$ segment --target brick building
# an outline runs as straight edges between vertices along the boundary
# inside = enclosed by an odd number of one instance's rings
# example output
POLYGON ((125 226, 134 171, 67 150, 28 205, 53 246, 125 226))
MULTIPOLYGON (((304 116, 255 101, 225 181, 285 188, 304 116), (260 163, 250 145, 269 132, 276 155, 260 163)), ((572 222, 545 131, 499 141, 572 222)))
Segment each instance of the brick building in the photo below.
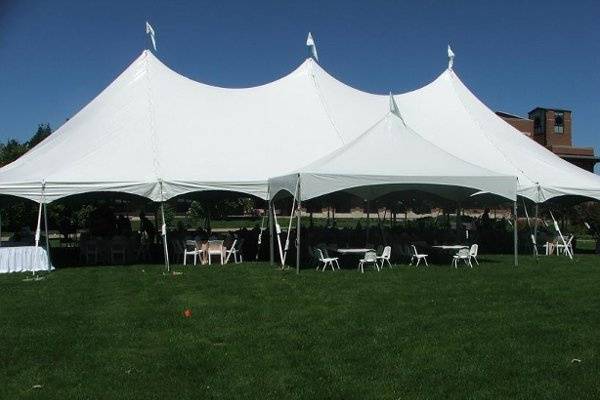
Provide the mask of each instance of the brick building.
POLYGON ((528 118, 526 118, 503 112, 497 112, 495 113, 508 123, 560 157, 583 169, 593 172, 595 165, 600 159, 595 156, 593 147, 573 147, 572 142, 572 119, 570 110, 541 108, 537 107, 528 113, 528 118))

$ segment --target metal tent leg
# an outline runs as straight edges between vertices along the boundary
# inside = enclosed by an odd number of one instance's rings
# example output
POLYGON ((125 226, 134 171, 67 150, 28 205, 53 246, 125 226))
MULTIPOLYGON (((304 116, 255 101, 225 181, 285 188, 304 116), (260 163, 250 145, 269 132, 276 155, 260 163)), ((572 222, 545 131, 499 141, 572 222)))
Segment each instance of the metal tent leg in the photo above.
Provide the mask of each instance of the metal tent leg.
POLYGON ((518 205, 517 201, 514 202, 513 217, 513 229, 514 251, 514 266, 517 267, 518 265, 518 239, 517 218, 517 211, 518 205))
POLYGON ((299 275, 300 264, 301 248, 301 191, 300 176, 298 176, 297 196, 297 230, 296 235, 297 233, 296 242, 296 271, 299 275))
POLYGON ((270 265, 274 265, 275 254, 274 249, 274 231, 273 210, 273 206, 272 201, 273 200, 269 199, 268 204, 268 214, 269 221, 268 219, 269 229, 269 255, 270 265))
POLYGON ((164 252, 165 262, 165 266, 168 272, 170 272, 170 266, 168 249, 166 224, 164 212, 164 202, 161 202, 161 219, 162 225, 161 230, 163 241, 164 252))
POLYGON ((44 219, 45 237, 47 258, 48 270, 50 270, 51 264, 50 250, 49 239, 48 229, 47 210, 47 206, 45 202, 43 205, 44 219))

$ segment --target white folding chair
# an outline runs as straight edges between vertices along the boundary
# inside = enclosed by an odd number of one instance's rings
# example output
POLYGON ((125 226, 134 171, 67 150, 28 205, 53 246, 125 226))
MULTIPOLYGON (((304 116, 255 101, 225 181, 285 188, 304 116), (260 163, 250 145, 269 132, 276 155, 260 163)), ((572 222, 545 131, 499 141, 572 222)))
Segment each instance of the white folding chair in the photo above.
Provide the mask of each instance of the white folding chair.
POLYGON ((546 242, 543 246, 545 249, 545 255, 548 256, 553 254, 555 249, 555 244, 551 242, 546 242))
POLYGON ((364 273, 364 265, 367 264, 373 264, 377 270, 377 271, 381 271, 380 270, 377 257, 376 252, 372 250, 366 252, 363 258, 359 260, 358 269, 360 269, 361 273, 364 273))
POLYGON ((385 263, 386 262, 387 262, 389 267, 392 268, 392 266, 390 262, 391 254, 391 246, 385 246, 380 256, 377 256, 377 258, 380 262, 381 264, 381 268, 383 268, 385 263))
POLYGON ((471 264, 471 259, 474 259, 477 265, 479 265, 477 258, 478 254, 478 244, 472 244, 469 250, 470 259, 469 261, 471 264))
POLYGON ((240 239, 235 239, 230 248, 226 251, 226 255, 225 264, 227 264, 231 256, 233 255, 234 263, 242 262, 243 261, 242 256, 240 249, 241 244, 243 239, 239 240, 240 239), (239 260, 238 262, 238 258, 239 256, 239 260))
POLYGON ((409 266, 410 264, 411 266, 415 258, 417 262, 415 266, 418 266, 422 258, 424 261, 426 266, 428 266, 427 259, 428 255, 426 254, 419 254, 415 246, 411 244, 412 252, 411 258, 409 266))
POLYGON ((198 256, 200 253, 197 247, 197 243, 193 240, 186 240, 184 244, 183 255, 183 265, 186 265, 188 255, 189 256, 193 256, 193 263, 195 267, 197 264, 197 260, 198 256))
POLYGON ((557 242, 555 246, 556 248, 556 254, 559 255, 562 253, 564 255, 573 255, 572 241, 575 235, 571 235, 567 238, 566 242, 567 243, 557 242))
POLYGON ((453 257, 452 264, 456 269, 458 264, 459 260, 463 260, 464 261, 466 265, 470 266, 472 269, 472 264, 470 260, 470 250, 466 248, 465 248, 458 250, 458 252, 453 257))
POLYGON ((328 265, 330 266, 332 270, 335 270, 336 265, 338 270, 340 269, 337 257, 331 257, 325 256, 322 250, 320 249, 316 249, 316 253, 318 260, 318 264, 316 270, 319 270, 320 264, 321 263, 323 263, 322 270, 324 272, 328 265), (334 265, 335 262, 335 266, 334 265))
POLYGON ((208 264, 211 265, 211 260, 213 255, 221 257, 220 258, 220 264, 223 265, 224 261, 224 251, 223 240, 209 240, 208 243, 207 254, 208 260, 208 264))

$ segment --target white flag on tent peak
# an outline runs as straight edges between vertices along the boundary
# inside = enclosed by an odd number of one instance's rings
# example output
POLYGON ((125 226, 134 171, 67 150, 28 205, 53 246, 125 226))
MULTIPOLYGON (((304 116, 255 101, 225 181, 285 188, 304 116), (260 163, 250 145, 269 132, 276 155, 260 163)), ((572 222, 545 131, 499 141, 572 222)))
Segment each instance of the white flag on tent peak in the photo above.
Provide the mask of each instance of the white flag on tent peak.
POLYGON ((448 58, 448 68, 451 69, 453 68, 453 65, 455 54, 452 50, 451 46, 448 44, 447 50, 448 58))
POLYGON ((157 48, 155 38, 155 32, 153 28, 147 20, 146 22, 146 32, 150 37, 154 51, 157 51, 157 48))
POLYGON ((316 44, 311 33, 312 32, 309 32, 307 37, 306 44, 309 47, 311 51, 312 56, 317 62, 319 61, 316 46, 316 44))

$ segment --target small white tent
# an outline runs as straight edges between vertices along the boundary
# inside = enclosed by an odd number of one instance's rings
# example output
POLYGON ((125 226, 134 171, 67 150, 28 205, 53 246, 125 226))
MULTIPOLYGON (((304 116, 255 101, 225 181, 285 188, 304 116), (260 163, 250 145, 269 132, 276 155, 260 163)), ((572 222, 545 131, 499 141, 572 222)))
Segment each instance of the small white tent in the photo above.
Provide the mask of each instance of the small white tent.
POLYGON ((390 192, 416 188, 455 201, 461 201, 473 195, 482 193, 493 194, 512 201, 516 200, 517 180, 515 176, 503 175, 466 162, 426 140, 405 124, 401 117, 392 111, 356 139, 322 158, 284 176, 272 178, 270 182, 271 199, 280 191, 284 190, 294 195, 301 201, 339 191, 344 191, 357 194, 366 199, 372 199, 390 192))
MULTIPOLYGON (((302 201, 339 191, 354 193, 366 199, 375 198, 391 192, 416 189, 452 200, 460 201, 479 193, 491 194, 516 202, 517 177, 502 175, 464 161, 427 141, 405 124, 398 112, 395 102, 391 99, 391 111, 373 126, 354 140, 328 155, 287 175, 270 179, 270 200, 283 190, 294 195, 294 201, 298 206, 294 207, 297 213, 296 265, 299 269, 300 259, 300 206, 302 201)), ((285 248, 286 252, 289 244, 289 229, 285 248)), ((280 251, 280 255, 283 263, 285 255, 280 251)))

